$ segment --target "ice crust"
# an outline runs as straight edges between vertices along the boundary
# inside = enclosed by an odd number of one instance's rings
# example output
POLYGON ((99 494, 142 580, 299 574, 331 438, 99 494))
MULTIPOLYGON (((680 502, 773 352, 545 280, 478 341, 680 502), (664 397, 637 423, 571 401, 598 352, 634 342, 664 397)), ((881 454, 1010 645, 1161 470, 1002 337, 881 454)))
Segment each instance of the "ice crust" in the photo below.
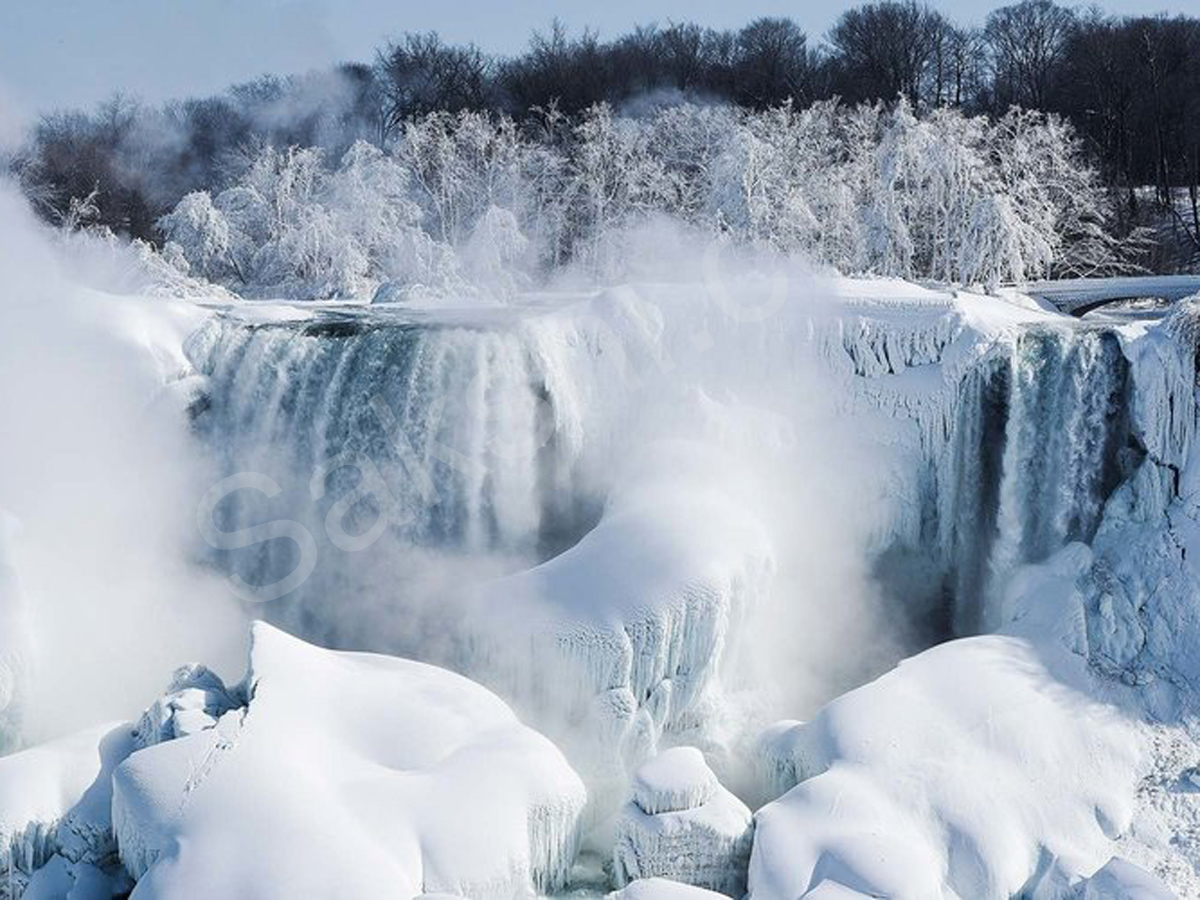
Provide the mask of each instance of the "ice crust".
POLYGON ((663 878, 643 878, 632 882, 623 888, 608 895, 611 900, 719 900, 726 895, 663 878))
POLYGON ((652 816, 662 813, 693 809, 707 803, 721 788, 714 773, 709 769, 701 751, 693 747, 675 747, 662 752, 639 767, 633 778, 633 800, 643 813, 652 816))

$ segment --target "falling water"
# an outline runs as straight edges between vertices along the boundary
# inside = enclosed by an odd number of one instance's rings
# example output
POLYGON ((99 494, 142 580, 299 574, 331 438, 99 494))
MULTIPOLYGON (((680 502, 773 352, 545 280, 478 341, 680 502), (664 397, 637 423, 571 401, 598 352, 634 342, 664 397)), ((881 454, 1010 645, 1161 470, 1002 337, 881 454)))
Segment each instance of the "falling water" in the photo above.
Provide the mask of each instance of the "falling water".
MULTIPOLYGON (((268 475, 283 489, 276 498, 240 489, 216 508, 219 529, 229 532, 282 517, 302 523, 318 541, 322 562, 300 593, 328 595, 358 590, 367 576, 379 578, 380 562, 386 558, 392 593, 402 593, 402 551, 460 554, 464 563, 491 555, 529 564, 575 540, 594 515, 591 501, 571 489, 572 461, 552 427, 555 413, 538 356, 518 328, 334 321, 256 325, 217 318, 191 339, 188 354, 209 380, 208 402, 195 423, 216 457, 219 477, 247 471, 268 475), (357 501, 335 509, 334 521, 351 539, 381 531, 379 545, 361 554, 346 554, 324 542, 331 507, 361 486, 357 501)), ((276 539, 226 553, 220 563, 253 584, 271 583, 296 568, 298 551, 294 541, 276 539)))
POLYGON ((1091 541, 1099 524, 1108 495, 1131 473, 1139 454, 1129 415, 1132 380, 1118 340, 1111 332, 1095 329, 1031 329, 1020 336, 1007 358, 991 358, 974 370, 964 383, 952 452, 952 503, 942 536, 955 567, 955 632, 969 633, 996 625, 988 620, 989 597, 1018 565, 1043 560, 1070 541, 1091 541))

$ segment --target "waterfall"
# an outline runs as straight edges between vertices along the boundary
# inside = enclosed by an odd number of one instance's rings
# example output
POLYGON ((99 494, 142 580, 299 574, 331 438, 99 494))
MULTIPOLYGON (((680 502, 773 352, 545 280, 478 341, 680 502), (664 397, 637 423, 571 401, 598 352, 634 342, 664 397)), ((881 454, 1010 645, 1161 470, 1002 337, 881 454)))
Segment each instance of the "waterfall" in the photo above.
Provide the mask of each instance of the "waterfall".
MULTIPOLYGON (((260 325, 218 316, 190 339, 187 351, 196 368, 208 378, 208 398, 194 424, 215 459, 217 477, 252 471, 269 476, 282 490, 277 497, 240 489, 220 503, 214 517, 220 531, 234 531, 283 517, 301 523, 316 538, 323 561, 300 593, 329 595, 361 588, 365 578, 396 580, 384 593, 402 594, 404 551, 456 554, 475 560, 489 554, 530 564, 577 539, 593 516, 591 501, 571 486, 573 460, 553 425, 556 414, 536 342, 516 324, 484 327, 398 322, 311 321, 260 325), (367 544, 378 533, 378 544, 357 555, 342 554, 324 541, 367 544)), ((269 583, 296 568, 297 544, 278 538, 219 555, 221 564, 253 584, 269 583)), ((347 636, 323 635, 334 644, 347 636)))
MULTIPOLYGON (((388 526, 376 549, 354 556, 322 545, 325 562, 304 589, 328 597, 354 590, 364 597, 401 597, 414 552, 441 554, 465 567, 492 558, 496 575, 545 560, 578 540, 597 520, 613 463, 641 432, 626 417, 632 409, 651 420, 675 413, 665 375, 694 384, 771 383, 775 369, 801 379, 796 343, 837 336, 842 351, 821 356, 834 375, 834 404, 859 396, 917 424, 926 448, 923 461, 903 450, 887 465, 902 465, 901 483, 887 489, 892 506, 878 508, 880 520, 905 522, 875 550, 928 561, 901 572, 895 590, 916 616, 934 615, 934 632, 966 634, 989 629, 994 596, 1016 566, 1044 559, 1068 542, 1092 540, 1110 494, 1135 468, 1143 452, 1132 420, 1133 374, 1115 332, 1097 326, 1036 324, 988 340, 989 349, 954 374, 941 423, 933 427, 922 410, 941 401, 908 401, 889 384, 915 384, 906 375, 936 366, 961 329, 953 315, 935 309, 886 365, 863 369, 872 349, 896 326, 889 320, 849 330, 836 318, 816 329, 803 314, 784 316, 770 328, 726 329, 712 355, 686 353, 698 314, 695 300, 657 305, 623 291, 572 314, 502 317, 479 323, 373 318, 318 318, 262 324, 226 316, 213 319, 189 341, 189 357, 209 381, 208 399, 195 424, 216 460, 218 477, 251 470, 271 476, 283 489, 277 498, 241 490, 217 508, 217 522, 227 532, 283 517, 300 522, 320 540, 331 516, 352 537, 368 535, 384 515, 388 526), (935 601, 916 594, 942 591, 935 601)), ((282 538, 219 554, 219 564, 255 583, 267 583, 296 567, 296 545, 282 538)), ((335 616, 289 597, 301 610, 299 623, 273 608, 269 614, 305 634, 394 650, 382 634, 324 634, 335 616)))
POLYGON ((1038 328, 1022 332, 1006 357, 991 356, 969 373, 963 384, 954 438, 949 447, 951 500, 940 537, 954 569, 955 631, 962 634, 989 629, 999 624, 989 620, 990 594, 1001 587, 1016 566, 1042 560, 1070 542, 1091 540, 1099 526, 1106 499, 1130 475, 1140 456, 1130 417, 1133 382, 1117 336, 1103 329, 1038 328))

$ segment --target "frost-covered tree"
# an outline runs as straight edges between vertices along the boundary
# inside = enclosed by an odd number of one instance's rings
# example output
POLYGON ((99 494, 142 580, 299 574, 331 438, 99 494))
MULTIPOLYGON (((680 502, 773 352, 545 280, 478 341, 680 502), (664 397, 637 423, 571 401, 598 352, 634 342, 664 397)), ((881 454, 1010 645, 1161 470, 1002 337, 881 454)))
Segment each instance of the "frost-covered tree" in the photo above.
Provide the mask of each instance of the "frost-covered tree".
POLYGON ((808 259, 838 271, 992 287, 1057 273, 1084 273, 1113 269, 1119 254, 1105 227, 1108 201, 1093 171, 1083 164, 1071 128, 1057 117, 1014 109, 996 121, 944 106, 920 116, 903 97, 897 103, 844 106, 834 99, 799 108, 789 103, 756 112, 729 107, 669 106, 642 117, 619 116, 602 103, 572 121, 552 107, 541 111, 536 128, 522 130, 510 119, 477 112, 437 113, 408 122, 389 152, 359 141, 334 165, 313 149, 262 147, 248 155, 232 185, 214 196, 195 191, 159 222, 162 236, 191 271, 255 296, 350 297, 410 295, 507 296, 566 264, 605 278, 621 276, 635 231, 648 220, 675 219, 693 236, 706 234, 808 259))
POLYGON ((172 252, 182 254, 193 273, 218 282, 233 273, 243 282, 244 278, 231 254, 232 240, 230 224, 224 213, 215 206, 208 191, 196 191, 185 196, 173 210, 158 221, 158 226, 172 252))

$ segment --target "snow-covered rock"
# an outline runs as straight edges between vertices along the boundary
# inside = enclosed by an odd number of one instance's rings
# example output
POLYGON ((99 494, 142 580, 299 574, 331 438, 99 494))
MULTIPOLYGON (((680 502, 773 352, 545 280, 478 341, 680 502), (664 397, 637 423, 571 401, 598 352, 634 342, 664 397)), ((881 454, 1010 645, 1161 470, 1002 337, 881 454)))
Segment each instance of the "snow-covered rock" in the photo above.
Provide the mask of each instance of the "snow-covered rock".
POLYGON ((113 817, 122 861, 138 882, 134 897, 281 896, 405 896, 442 892, 475 897, 514 897, 561 888, 574 855, 586 795, 580 780, 549 741, 522 725, 500 699, 462 677, 424 664, 378 655, 321 650, 261 623, 255 625, 245 690, 250 705, 225 712, 215 726, 139 750, 114 775, 113 817))
MULTIPOLYGON (((108 893, 122 879, 111 822, 112 772, 133 750, 133 731, 128 724, 105 724, 0 758, 0 879, 0 899, 11 900, 24 896, 67 897, 71 889, 83 891, 86 884, 101 884, 108 893)), ((98 896, 84 892, 77 896, 98 896)))
POLYGON ((719 783, 697 748, 679 747, 664 751, 638 768, 633 781, 634 799, 627 804, 617 820, 613 862, 614 877, 619 886, 645 878, 665 878, 740 898, 745 886, 745 869, 752 839, 750 810, 719 783))
POLYGON ((201 664, 190 664, 177 669, 165 694, 157 699, 143 712, 136 725, 134 737, 137 750, 214 727, 225 713, 246 706, 247 701, 238 687, 228 689, 218 675, 201 664))
POLYGON ((897 669, 829 704, 810 722, 774 736, 775 755, 788 740, 799 785, 758 811, 749 874, 749 895, 757 900, 798 897, 824 880, 867 895, 922 900, 957 897, 1008 898, 1024 889, 1048 857, 1074 877, 1095 870, 1111 853, 1111 842, 1130 826, 1140 749, 1131 727, 1116 709, 1095 700, 1083 660, 1052 644, 1043 649, 1014 637, 991 636, 950 641, 903 662, 897 669))
POLYGON ((629 773, 655 752, 666 731, 682 732, 704 721, 706 707, 721 701, 722 673, 735 668, 741 635, 738 627, 765 595, 773 570, 773 555, 760 523, 718 490, 685 491, 667 487, 614 498, 601 522, 574 547, 544 564, 486 586, 469 625, 480 632, 467 668, 545 716, 546 726, 592 779, 623 791, 629 773))

